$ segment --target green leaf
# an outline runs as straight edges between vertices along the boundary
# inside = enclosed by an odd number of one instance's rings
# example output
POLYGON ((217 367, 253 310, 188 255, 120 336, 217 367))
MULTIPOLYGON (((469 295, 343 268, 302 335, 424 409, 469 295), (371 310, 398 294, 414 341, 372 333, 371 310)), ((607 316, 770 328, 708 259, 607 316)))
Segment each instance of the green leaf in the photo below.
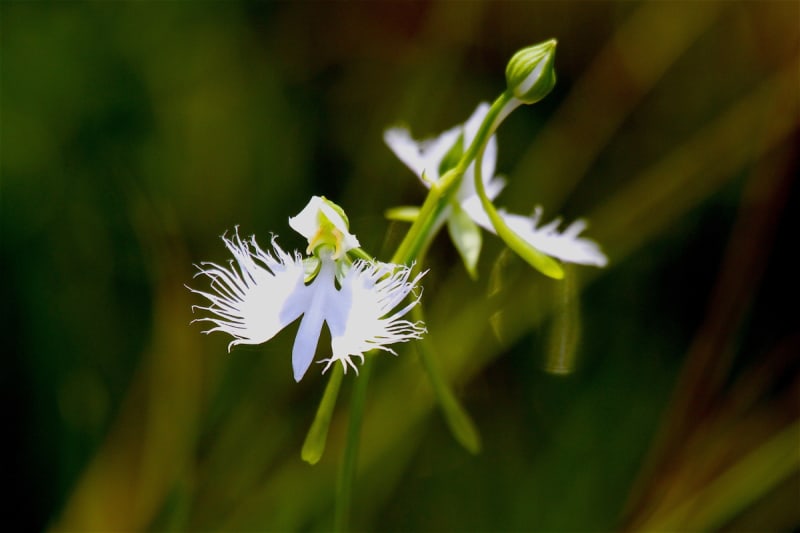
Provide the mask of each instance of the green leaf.
POLYGON ((322 399, 311 427, 307 435, 301 451, 301 458, 309 464, 314 465, 320 460, 325 448, 330 423, 338 395, 343 375, 343 371, 341 366, 337 364, 331 371, 331 376, 327 385, 322 399))
MULTIPOLYGON (((449 428, 456 441, 472 454, 476 454, 480 452, 482 446, 480 434, 473 420, 455 396, 450 385, 445 379, 436 362, 442 359, 438 356, 430 336, 426 336, 415 343, 420 361, 429 379, 442 413, 449 428)), ((424 321, 424 314, 420 305, 412 309, 413 319, 424 321)))
POLYGON ((413 223, 418 217, 420 211, 420 207, 410 206, 401 206, 388 209, 385 212, 385 217, 390 220, 406 222, 410 222, 413 223))
POLYGON ((461 446, 474 455, 480 453, 482 445, 480 435, 475 424, 469 415, 455 398, 452 394, 446 396, 437 391, 437 396, 446 422, 454 437, 461 446))
POLYGON ((547 352, 544 366, 546 371, 554 374, 563 375, 572 373, 576 366, 576 361, 581 332, 580 303, 577 278, 574 268, 564 267, 566 274, 562 283, 554 284, 555 297, 550 328, 547 352))
POLYGON ((449 234, 459 253, 469 274, 472 279, 477 279, 477 264, 482 244, 482 238, 480 229, 460 206, 454 200, 451 204, 452 213, 447 220, 449 234))

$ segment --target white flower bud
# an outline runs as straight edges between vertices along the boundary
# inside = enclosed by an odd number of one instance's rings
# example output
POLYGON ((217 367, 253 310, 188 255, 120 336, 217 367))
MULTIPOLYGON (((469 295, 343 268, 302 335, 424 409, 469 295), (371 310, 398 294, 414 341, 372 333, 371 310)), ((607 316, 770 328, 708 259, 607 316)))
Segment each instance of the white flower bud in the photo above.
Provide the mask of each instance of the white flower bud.
POLYGON ((515 54, 508 63, 506 70, 507 85, 517 99, 527 104, 532 104, 542 99, 551 91, 555 84, 556 78, 554 67, 555 50, 557 42, 555 38, 542 43, 522 49, 515 54))

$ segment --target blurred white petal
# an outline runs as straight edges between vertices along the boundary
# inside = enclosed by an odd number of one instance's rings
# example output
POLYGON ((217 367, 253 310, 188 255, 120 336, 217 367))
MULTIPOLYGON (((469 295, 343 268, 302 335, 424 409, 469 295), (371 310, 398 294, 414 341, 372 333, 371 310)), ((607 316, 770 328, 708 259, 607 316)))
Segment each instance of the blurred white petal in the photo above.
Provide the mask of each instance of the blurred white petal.
MULTIPOLYGON (((421 179, 424 171, 427 180, 434 181, 440 179, 439 168, 444 158, 463 134, 463 150, 467 149, 474 139, 490 107, 489 103, 481 102, 464 125, 459 125, 446 131, 435 138, 423 141, 415 141, 406 128, 390 128, 384 132, 384 141, 400 160, 421 179)), ((505 185, 505 181, 500 177, 494 175, 497 153, 497 141, 493 135, 486 145, 482 166, 482 178, 489 197, 493 199, 498 195, 505 185)), ((462 179, 459 189, 456 193, 456 198, 462 203, 473 198, 477 198, 474 185, 474 164, 470 164, 462 179)), ((429 187, 429 183, 422 179, 425 185, 429 187)))
MULTIPOLYGON (((422 178, 423 172, 428 180, 436 182, 439 178, 439 165, 447 153, 456 143, 461 132, 461 127, 455 127, 445 132, 434 139, 430 139, 423 141, 415 141, 408 130, 404 128, 397 127, 388 129, 384 133, 384 140, 387 145, 395 154, 417 177, 422 178)), ((429 187, 429 183, 422 180, 424 184, 429 187)))
POLYGON ((598 244, 589 239, 578 236, 586 227, 586 222, 580 219, 575 221, 563 231, 559 232, 560 219, 556 219, 547 225, 536 228, 541 215, 541 210, 537 208, 536 215, 529 217, 501 212, 500 214, 508 226, 523 239, 537 249, 546 254, 566 262, 603 267, 607 265, 608 260, 601 250, 598 244))
MULTIPOLYGON (((562 232, 557 231, 561 221, 557 219, 542 227, 537 227, 541 213, 538 209, 532 218, 498 211, 510 229, 531 245, 543 253, 567 262, 605 267, 607 259, 595 242, 579 236, 586 226, 583 220, 575 221, 562 232)), ((488 103, 484 102, 479 104, 468 120, 462 125, 449 130, 434 140, 423 143, 414 142, 407 130, 398 128, 387 130, 384 135, 385 142, 405 164, 419 176, 425 171, 428 178, 438 179, 438 172, 433 174, 459 135, 463 135, 463 146, 466 151, 477 134, 490 108, 488 103)), ((462 209, 478 225, 492 232, 496 233, 475 189, 475 165, 473 161, 465 172, 455 197, 462 209)), ((505 179, 494 175, 498 149, 496 137, 492 135, 486 144, 481 167, 481 177, 488 198, 493 201, 505 187, 505 179)), ((437 226, 454 215, 453 209, 446 207, 436 222, 437 226)), ((520 104, 517 100, 504 113, 520 104)))

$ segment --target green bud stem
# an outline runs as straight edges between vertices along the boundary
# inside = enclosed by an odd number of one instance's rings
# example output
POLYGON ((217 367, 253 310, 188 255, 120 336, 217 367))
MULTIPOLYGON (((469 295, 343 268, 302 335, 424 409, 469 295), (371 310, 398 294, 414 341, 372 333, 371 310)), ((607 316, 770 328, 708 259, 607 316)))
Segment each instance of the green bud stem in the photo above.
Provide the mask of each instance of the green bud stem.
POLYGON ((521 104, 510 92, 504 92, 493 103, 471 144, 464 153, 456 166, 447 172, 437 181, 433 183, 416 219, 403 240, 400 244, 391 261, 398 264, 407 264, 414 260, 418 255, 425 242, 429 240, 434 229, 438 229, 434 224, 447 205, 449 198, 456 190, 466 170, 479 153, 483 151, 488 141, 503 119, 515 108, 521 104))
POLYGON ((352 491, 355 475, 360 437, 367 391, 373 358, 368 355, 361 367, 359 378, 355 382, 352 396, 349 420, 346 436, 346 442, 342 462, 338 474, 334 513, 334 531, 342 533, 348 530, 350 512, 352 497, 352 491))
POLYGON ((536 249, 516 234, 505 222, 499 214, 486 193, 481 174, 482 160, 485 146, 479 150, 475 161, 474 174, 476 191, 487 214, 498 236, 514 251, 533 267, 551 278, 560 279, 564 278, 564 271, 558 262, 536 249))

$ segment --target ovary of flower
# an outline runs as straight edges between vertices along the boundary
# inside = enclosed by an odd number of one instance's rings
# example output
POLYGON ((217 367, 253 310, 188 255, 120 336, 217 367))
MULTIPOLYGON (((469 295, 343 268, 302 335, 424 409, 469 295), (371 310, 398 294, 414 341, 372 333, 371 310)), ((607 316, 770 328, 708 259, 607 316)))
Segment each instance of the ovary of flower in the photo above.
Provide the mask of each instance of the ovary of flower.
POLYGON ((393 352, 387 345, 420 337, 425 331, 423 325, 402 320, 402 316, 418 302, 418 298, 392 314, 393 309, 415 289, 421 274, 409 281, 410 269, 406 267, 379 265, 358 261, 344 268, 339 289, 336 285, 336 272, 341 269, 328 249, 319 254, 320 267, 316 277, 308 284, 304 283, 305 272, 301 255, 284 253, 273 237, 271 254, 262 250, 253 237, 243 242, 237 233, 230 239, 222 236, 226 246, 234 257, 228 268, 211 263, 201 263, 198 274, 211 278, 211 292, 189 289, 207 298, 211 305, 195 307, 213 314, 196 320, 213 323, 214 327, 204 332, 222 331, 234 337, 228 349, 237 344, 259 344, 268 340, 302 315, 292 352, 293 373, 296 381, 301 379, 313 360, 323 323, 327 323, 332 339, 332 353, 323 372, 335 361, 340 361, 346 372, 348 365, 356 369, 352 356, 363 359, 365 351, 375 348, 393 352))
MULTIPOLYGON (((546 254, 567 262, 605 267, 608 260, 595 242, 579 236, 587 224, 581 220, 575 221, 562 232, 557 229, 561 221, 557 219, 547 225, 537 228, 541 215, 541 208, 537 207, 532 217, 510 214, 500 209, 498 213, 510 229, 532 246, 546 254)), ((464 150, 472 142, 489 109, 488 103, 481 102, 465 124, 448 130, 435 139, 419 142, 413 140, 408 130, 401 128, 391 128, 384 133, 384 140, 401 161, 420 177, 424 174, 435 182, 439 177, 439 166, 462 134, 464 150)), ((496 231, 481 203, 474 186, 474 161, 465 173, 456 197, 461 207, 475 223, 492 233, 496 231)), ((481 168, 481 176, 488 198, 493 201, 505 186, 504 178, 494 175, 497 152, 497 139, 493 135, 487 143, 481 168)), ((449 216, 449 211, 445 211, 444 216, 449 216)))

